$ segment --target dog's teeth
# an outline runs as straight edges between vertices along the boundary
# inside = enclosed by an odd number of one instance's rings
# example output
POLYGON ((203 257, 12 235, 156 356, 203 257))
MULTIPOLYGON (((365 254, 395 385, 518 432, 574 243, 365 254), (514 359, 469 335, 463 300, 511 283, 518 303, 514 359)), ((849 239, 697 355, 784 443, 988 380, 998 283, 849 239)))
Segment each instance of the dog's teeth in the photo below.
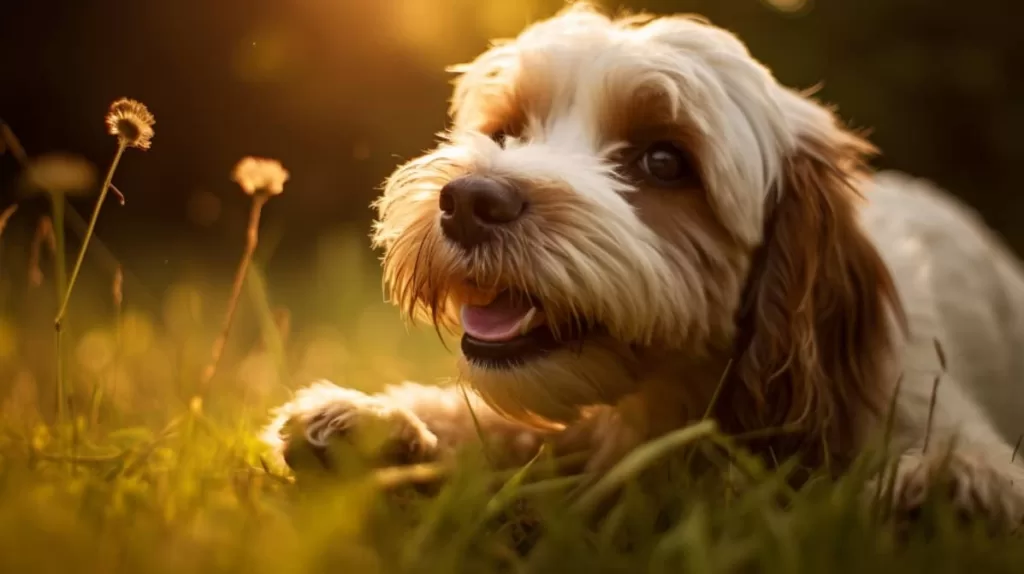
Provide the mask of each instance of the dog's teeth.
POLYGON ((521 336, 526 334, 528 332, 533 319, 537 311, 536 307, 531 307, 522 320, 521 319, 519 333, 521 336))

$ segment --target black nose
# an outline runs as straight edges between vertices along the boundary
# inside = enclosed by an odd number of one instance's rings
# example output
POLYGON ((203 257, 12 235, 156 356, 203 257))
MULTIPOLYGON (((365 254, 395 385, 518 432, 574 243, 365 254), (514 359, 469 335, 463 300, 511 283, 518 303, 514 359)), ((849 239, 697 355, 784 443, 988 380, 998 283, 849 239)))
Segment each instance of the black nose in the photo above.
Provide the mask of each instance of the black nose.
POLYGON ((441 189, 439 200, 442 230, 447 237, 466 248, 471 248, 488 240, 493 234, 496 227, 513 222, 522 214, 526 202, 515 188, 494 179, 478 176, 463 176, 451 181, 441 189))

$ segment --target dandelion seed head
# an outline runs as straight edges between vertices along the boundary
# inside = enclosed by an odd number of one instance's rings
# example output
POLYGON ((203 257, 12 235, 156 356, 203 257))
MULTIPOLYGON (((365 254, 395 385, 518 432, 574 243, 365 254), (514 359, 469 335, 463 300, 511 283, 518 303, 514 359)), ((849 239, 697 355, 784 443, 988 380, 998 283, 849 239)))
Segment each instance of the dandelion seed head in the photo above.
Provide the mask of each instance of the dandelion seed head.
POLYGON ((127 146, 144 150, 149 149, 154 132, 152 127, 155 123, 155 118, 141 102, 127 98, 121 98, 112 103, 106 117, 106 123, 110 134, 116 136, 127 146))
POLYGON ((283 187, 290 175, 277 160, 247 156, 238 162, 234 169, 232 178, 243 190, 247 195, 254 195, 258 193, 264 193, 270 195, 277 195, 283 192, 283 187))
POLYGON ((55 152, 41 155, 32 159, 26 167, 24 174, 25 180, 30 187, 50 193, 63 194, 87 193, 95 187, 97 178, 97 172, 95 167, 92 163, 80 156, 66 153, 55 152))

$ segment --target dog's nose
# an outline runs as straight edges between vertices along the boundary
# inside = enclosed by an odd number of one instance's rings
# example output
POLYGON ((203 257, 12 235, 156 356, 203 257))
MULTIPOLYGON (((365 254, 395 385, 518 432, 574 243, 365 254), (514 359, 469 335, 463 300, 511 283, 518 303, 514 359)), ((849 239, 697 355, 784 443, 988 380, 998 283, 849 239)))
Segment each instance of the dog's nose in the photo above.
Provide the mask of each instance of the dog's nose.
POLYGON ((466 248, 471 248, 488 240, 493 234, 494 228, 515 221, 524 210, 525 202, 520 193, 513 187, 491 178, 476 176, 464 176, 452 180, 442 188, 439 198, 442 230, 447 237, 466 248))

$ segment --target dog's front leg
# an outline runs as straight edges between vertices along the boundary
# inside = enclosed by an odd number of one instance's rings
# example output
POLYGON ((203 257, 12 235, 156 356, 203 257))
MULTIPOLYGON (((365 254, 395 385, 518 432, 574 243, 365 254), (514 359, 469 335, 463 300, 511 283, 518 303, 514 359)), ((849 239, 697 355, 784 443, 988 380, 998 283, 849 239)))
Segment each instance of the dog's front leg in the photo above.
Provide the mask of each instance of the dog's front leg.
POLYGON ((295 470, 310 466, 331 468, 338 463, 332 459, 330 446, 337 441, 345 441, 362 453, 371 466, 389 466, 437 460, 449 456, 467 442, 486 440, 488 454, 497 454, 496 465, 511 466, 527 462, 555 432, 536 429, 504 417, 489 407, 472 392, 464 392, 457 386, 435 386, 406 383, 389 386, 379 393, 369 394, 335 385, 326 381, 319 381, 298 391, 293 399, 276 410, 273 420, 263 433, 263 440, 270 445, 277 459, 295 470))

